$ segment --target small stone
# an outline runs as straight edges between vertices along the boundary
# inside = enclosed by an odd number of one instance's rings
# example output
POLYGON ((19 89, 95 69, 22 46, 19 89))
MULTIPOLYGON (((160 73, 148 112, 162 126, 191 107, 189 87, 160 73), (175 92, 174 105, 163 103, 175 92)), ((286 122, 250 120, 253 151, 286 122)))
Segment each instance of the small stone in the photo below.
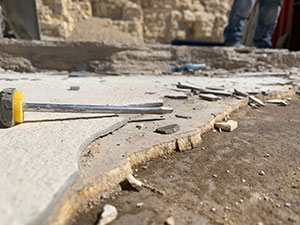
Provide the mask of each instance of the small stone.
POLYGON ((281 205, 278 203, 276 203, 275 206, 279 208, 280 208, 281 205))
POLYGON ((231 132, 237 128, 238 126, 238 125, 237 121, 231 120, 229 120, 225 122, 218 122, 214 124, 214 127, 217 129, 221 129, 225 131, 231 132))
POLYGON ((216 208, 212 208, 211 210, 212 212, 216 212, 216 208))
POLYGON ((242 182, 245 183, 247 181, 244 179, 242 179, 242 182))
POLYGON ((143 128, 143 124, 140 124, 135 126, 137 127, 135 128, 139 129, 139 130, 143 128))
POLYGON ((145 205, 143 204, 145 203, 137 203, 136 207, 139 208, 145 205))
POLYGON ((290 208, 291 206, 291 204, 289 203, 285 203, 284 205, 285 207, 290 208))
POLYGON ((264 156, 265 158, 269 158, 270 156, 270 154, 265 154, 264 156))
POLYGON ((205 150, 205 147, 201 147, 202 150, 205 150))
POLYGON ((259 174, 259 175, 264 176, 265 174, 265 172, 264 171, 260 171, 259 174))
POLYGON ((226 173, 230 173, 230 170, 226 170, 226 173))
POLYGON ((175 225, 175 221, 173 217, 169 217, 165 220, 164 225, 175 225))
POLYGON ((215 95, 211 94, 201 94, 199 95, 201 99, 209 101, 214 101, 221 100, 221 98, 215 95))
POLYGON ((257 225, 264 225, 264 223, 262 222, 258 222, 257 225))
POLYGON ((217 178, 218 176, 215 174, 212 175, 213 178, 217 178))
POLYGON ((70 86, 68 90, 71 91, 79 91, 80 90, 80 86, 70 86))
POLYGON ((243 203, 245 201, 242 199, 240 199, 240 203, 243 203))
POLYGON ((177 132, 181 129, 180 128, 178 124, 173 124, 171 125, 170 125, 162 127, 156 129, 155 132, 161 134, 172 134, 177 132))
POLYGON ((116 207, 112 206, 113 205, 106 204, 104 207, 103 213, 101 215, 100 222, 99 220, 98 225, 106 225, 110 223, 116 219, 118 214, 116 207))

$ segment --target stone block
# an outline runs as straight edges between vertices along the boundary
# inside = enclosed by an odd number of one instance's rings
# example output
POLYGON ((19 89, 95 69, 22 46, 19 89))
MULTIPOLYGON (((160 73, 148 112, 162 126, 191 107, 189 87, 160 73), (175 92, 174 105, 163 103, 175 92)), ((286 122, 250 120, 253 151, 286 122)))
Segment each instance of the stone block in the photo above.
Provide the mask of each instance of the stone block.
POLYGON ((230 132, 234 130, 238 127, 238 125, 237 121, 231 120, 229 120, 225 122, 218 122, 214 124, 215 129, 222 129, 222 130, 230 132))

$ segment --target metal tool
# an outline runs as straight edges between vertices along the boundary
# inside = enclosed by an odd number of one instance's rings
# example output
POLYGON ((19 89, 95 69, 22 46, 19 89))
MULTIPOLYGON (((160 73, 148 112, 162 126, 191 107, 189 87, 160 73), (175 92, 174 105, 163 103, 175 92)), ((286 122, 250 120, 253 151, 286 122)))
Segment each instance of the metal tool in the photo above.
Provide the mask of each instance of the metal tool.
POLYGON ((132 114, 165 114, 174 112, 172 108, 164 107, 147 107, 125 106, 114 106, 92 105, 85 105, 63 104, 52 104, 30 103, 25 103, 25 97, 23 92, 17 91, 13 88, 8 88, 0 91, 0 124, 3 127, 11 127, 24 121, 24 112, 48 112, 71 113, 99 113, 132 114))

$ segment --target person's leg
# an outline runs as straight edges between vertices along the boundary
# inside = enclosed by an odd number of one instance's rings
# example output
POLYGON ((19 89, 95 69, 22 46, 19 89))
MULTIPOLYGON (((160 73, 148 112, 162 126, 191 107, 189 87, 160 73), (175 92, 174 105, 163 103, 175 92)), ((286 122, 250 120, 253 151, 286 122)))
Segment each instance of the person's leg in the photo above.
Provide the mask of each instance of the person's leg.
POLYGON ((254 39, 254 43, 256 47, 261 48, 270 48, 272 43, 271 44, 272 36, 273 32, 276 26, 278 17, 280 13, 283 0, 260 0, 259 16, 256 30, 254 39))
POLYGON ((230 15, 229 20, 228 26, 225 28, 224 33, 225 41, 225 45, 230 46, 240 43, 242 39, 243 35, 243 31, 248 17, 254 5, 255 1, 256 0, 235 0, 232 7, 230 15))

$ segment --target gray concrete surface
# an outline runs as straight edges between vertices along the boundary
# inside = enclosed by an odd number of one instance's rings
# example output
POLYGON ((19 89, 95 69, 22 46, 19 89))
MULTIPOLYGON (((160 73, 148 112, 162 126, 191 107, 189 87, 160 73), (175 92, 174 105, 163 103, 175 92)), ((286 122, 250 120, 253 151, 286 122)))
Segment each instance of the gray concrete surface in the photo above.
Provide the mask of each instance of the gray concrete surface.
MULTIPOLYGON (((0 149, 1 155, 0 168, 1 174, 0 193, 0 224, 40 224, 49 216, 64 192, 78 177, 79 173, 78 164, 80 153, 90 142, 124 125, 128 119, 142 117, 108 117, 101 115, 26 113, 24 123, 9 129, 0 129, 0 149)), ((184 82, 188 81, 202 87, 213 86, 223 87, 228 90, 235 88, 245 89, 274 90, 287 90, 289 85, 275 85, 289 81, 288 77, 250 77, 232 76, 227 79, 215 77, 177 76, 107 76, 88 78, 70 78, 66 75, 43 74, 7 73, 0 73, 0 89, 12 87, 25 92, 26 102, 69 103, 89 104, 132 105, 162 104, 164 95, 175 94, 174 88, 177 81, 184 82), (80 91, 67 91, 71 85, 80 85, 80 91)), ((115 168, 129 159, 123 155, 133 154, 157 144, 170 140, 174 136, 163 136, 153 133, 150 127, 137 134, 134 122, 130 123, 115 134, 110 135, 101 142, 101 154, 97 155, 100 161, 95 161, 98 165, 86 165, 85 175, 92 171, 100 176, 108 170, 115 168), (125 142, 127 147, 122 147, 125 142)), ((182 128, 176 137, 200 127, 212 118, 212 113, 217 114, 239 101, 233 98, 225 98, 217 103, 213 103, 200 100, 190 102, 186 105, 182 104, 181 100, 173 100, 167 104, 176 106, 175 113, 186 113, 188 109, 195 107, 194 119, 190 121, 175 119, 182 128)), ((174 119, 174 114, 165 116, 166 120, 159 122, 154 122, 154 125, 166 125, 174 119)))

